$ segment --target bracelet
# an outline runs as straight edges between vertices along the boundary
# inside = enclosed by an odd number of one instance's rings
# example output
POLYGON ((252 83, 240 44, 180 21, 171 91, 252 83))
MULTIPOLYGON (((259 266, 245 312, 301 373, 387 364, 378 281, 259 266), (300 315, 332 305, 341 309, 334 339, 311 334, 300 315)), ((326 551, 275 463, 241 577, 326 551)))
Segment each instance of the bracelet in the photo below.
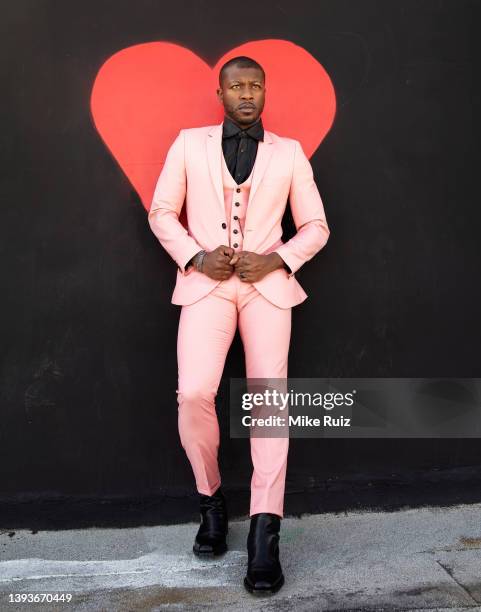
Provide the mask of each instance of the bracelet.
POLYGON ((193 264, 196 269, 200 272, 202 272, 203 262, 206 252, 207 251, 203 250, 196 254, 196 255, 193 260, 193 264))
POLYGON ((207 255, 206 251, 202 251, 199 257, 198 264, 198 270, 201 272, 203 272, 203 264, 206 253, 207 255))

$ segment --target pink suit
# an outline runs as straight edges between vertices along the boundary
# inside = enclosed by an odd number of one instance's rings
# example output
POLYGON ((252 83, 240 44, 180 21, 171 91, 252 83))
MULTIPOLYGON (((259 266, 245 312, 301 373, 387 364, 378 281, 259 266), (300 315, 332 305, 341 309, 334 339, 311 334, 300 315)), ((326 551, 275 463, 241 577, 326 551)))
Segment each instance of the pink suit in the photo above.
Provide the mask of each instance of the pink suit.
MULTIPOLYGON (((252 173, 244 183, 237 185, 227 169, 221 146, 222 124, 181 130, 170 149, 156 186, 148 220, 153 232, 178 265, 177 278, 172 303, 181 305, 177 346, 178 368, 178 419, 180 439, 192 466, 198 491, 211 496, 221 483, 218 465, 219 430, 215 407, 215 399, 228 351, 238 325, 245 352, 247 378, 286 378, 291 327, 291 309, 308 297, 294 276, 301 265, 313 257, 326 243, 329 233, 322 202, 313 178, 312 169, 298 141, 280 137, 265 129, 264 141, 260 141, 252 173), (221 244, 229 245, 237 252, 244 250, 259 253, 278 252, 292 270, 278 269, 254 283, 242 282, 235 273, 225 281, 214 280, 192 268, 185 269, 185 264, 201 249, 211 251, 221 244), (297 234, 283 244, 281 223, 288 195, 297 234), (187 209, 188 231, 178 220, 184 201, 187 209)), ((251 437, 250 441, 253 466, 250 513, 269 512, 283 516, 285 480, 289 439, 251 437)))

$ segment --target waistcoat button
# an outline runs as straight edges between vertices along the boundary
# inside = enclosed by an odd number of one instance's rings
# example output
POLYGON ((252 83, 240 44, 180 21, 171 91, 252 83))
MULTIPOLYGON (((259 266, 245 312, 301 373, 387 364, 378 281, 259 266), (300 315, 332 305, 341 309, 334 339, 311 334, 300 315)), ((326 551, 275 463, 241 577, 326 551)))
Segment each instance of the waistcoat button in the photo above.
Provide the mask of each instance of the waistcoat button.
POLYGON ((236 215, 234 215, 233 219, 236 220, 238 220, 238 216, 236 215))
POLYGON ((228 228, 227 227, 226 223, 222 223, 222 228, 224 229, 228 228))
POLYGON ((237 187, 239 188, 236 188, 236 192, 239 193, 241 192, 241 188, 237 187))
POLYGON ((233 246, 235 248, 237 248, 239 246, 238 243, 234 243, 233 246))

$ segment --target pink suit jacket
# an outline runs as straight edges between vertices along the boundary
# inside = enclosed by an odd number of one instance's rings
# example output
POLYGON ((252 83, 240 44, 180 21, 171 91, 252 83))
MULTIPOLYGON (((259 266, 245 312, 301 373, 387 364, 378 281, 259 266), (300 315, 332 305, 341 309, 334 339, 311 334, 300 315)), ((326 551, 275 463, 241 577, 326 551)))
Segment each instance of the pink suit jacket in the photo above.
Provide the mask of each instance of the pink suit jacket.
MULTIPOLYGON (((295 277, 295 272, 325 246, 330 234, 320 194, 314 181, 312 168, 299 141, 264 130, 264 141, 259 141, 244 226, 243 250, 264 254, 276 251, 292 270, 290 274, 284 267, 275 270, 252 284, 263 296, 278 307, 288 308, 304 302, 307 295, 295 277), (282 241, 282 221, 288 198, 297 232, 287 243, 282 241)), ((171 302, 178 305, 192 304, 206 295, 222 281, 213 279, 190 266, 186 271, 185 266, 196 253, 203 249, 209 252, 221 245, 229 245, 228 229, 223 229, 226 219, 222 174, 222 124, 181 130, 168 151, 163 168, 157 182, 148 217, 150 227, 162 245, 178 265, 176 283, 171 302), (179 220, 179 215, 185 202, 188 230, 179 220)))

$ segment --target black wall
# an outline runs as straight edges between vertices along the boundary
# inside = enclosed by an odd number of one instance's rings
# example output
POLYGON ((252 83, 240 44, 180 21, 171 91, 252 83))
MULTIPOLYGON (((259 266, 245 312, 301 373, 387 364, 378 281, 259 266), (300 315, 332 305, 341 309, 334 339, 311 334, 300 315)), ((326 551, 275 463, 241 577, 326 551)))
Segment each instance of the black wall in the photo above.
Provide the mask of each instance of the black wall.
MULTIPOLYGON (((18 0, 3 4, 0 25, 3 117, 1 145, 1 366, 0 495, 12 525, 22 513, 16 502, 29 500, 33 515, 39 517, 39 502, 92 500, 89 517, 99 510, 96 501, 129 499, 143 508, 136 520, 145 520, 146 499, 155 505, 155 520, 169 519, 174 504, 194 491, 192 471, 178 439, 176 394, 176 332, 180 308, 170 303, 176 268, 149 228, 144 207, 94 129, 90 116, 89 101, 93 81, 102 63, 119 49, 143 42, 166 40, 187 46, 213 65, 226 50, 251 39, 286 38, 306 48, 326 68, 335 86, 338 104, 334 126, 311 160, 332 231, 328 246, 297 275, 310 297, 293 311, 290 377, 479 377, 481 220, 479 190, 480 96, 478 32, 481 2, 462 0, 249 1, 237 5, 218 1, 161 2, 152 0, 79 2, 18 0)), ((457 487, 467 472, 477 479, 481 465, 479 440, 291 440, 285 513, 328 509, 337 494, 340 506, 428 502, 428 483, 441 482, 437 501, 479 499, 481 487, 457 487), (458 491, 452 498, 446 495, 450 485, 458 491)), ((248 441, 228 439, 227 402, 228 378, 244 375, 242 344, 237 336, 228 358, 217 400, 222 429, 221 462, 225 487, 233 491, 233 514, 247 511, 251 468, 248 441)), ((191 517, 196 503, 192 495, 175 518, 191 517)), ((54 524, 60 515, 54 510, 45 524, 54 524)), ((286 215, 286 232, 293 227, 286 215)))

